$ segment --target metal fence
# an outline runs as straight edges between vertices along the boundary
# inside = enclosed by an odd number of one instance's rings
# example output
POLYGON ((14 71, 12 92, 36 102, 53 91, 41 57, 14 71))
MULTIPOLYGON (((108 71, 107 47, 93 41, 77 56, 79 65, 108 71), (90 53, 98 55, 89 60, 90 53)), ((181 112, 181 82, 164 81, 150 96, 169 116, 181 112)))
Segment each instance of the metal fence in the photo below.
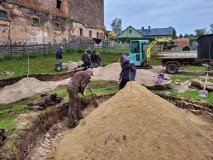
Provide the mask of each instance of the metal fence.
MULTIPOLYGON (((12 58, 21 56, 26 55, 45 55, 53 53, 57 50, 58 47, 63 46, 65 53, 67 49, 72 49, 85 48, 85 49, 89 47, 92 48, 107 48, 111 49, 116 50, 118 47, 117 43, 113 43, 113 45, 112 46, 112 42, 96 44, 94 43, 95 44, 80 42, 69 42, 65 41, 64 43, 52 43, 34 44, 27 44, 26 42, 22 44, 14 44, 10 43, 9 45, 0 45, 0 58, 6 58, 4 57, 12 58)), ((126 48, 128 46, 124 45, 119 45, 119 47, 124 48, 122 47, 126 48)))

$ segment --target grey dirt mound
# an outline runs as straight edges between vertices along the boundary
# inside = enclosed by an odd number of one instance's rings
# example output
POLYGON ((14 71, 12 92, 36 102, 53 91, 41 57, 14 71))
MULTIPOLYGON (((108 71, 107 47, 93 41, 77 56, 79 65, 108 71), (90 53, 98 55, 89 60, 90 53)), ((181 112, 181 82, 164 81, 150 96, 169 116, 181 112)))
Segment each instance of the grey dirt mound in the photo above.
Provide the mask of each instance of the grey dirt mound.
POLYGON ((151 160, 156 159, 173 160, 206 160, 213 158, 213 127, 212 123, 207 123, 199 119, 190 112, 177 108, 165 100, 152 93, 136 82, 129 82, 124 89, 120 91, 113 97, 103 104, 84 119, 81 122, 72 132, 63 137, 53 153, 47 159, 64 160, 83 160, 87 159, 92 160, 151 160))

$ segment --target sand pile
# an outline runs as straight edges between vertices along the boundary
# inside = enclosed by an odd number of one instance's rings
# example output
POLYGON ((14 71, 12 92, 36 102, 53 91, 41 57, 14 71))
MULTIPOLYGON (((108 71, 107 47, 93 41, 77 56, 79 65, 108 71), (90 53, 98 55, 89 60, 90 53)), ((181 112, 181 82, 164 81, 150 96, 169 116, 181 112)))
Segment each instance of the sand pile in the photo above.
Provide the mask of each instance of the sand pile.
MULTIPOLYGON (((149 69, 137 69, 136 78, 135 80, 141 84, 142 84, 148 87, 155 86, 157 81, 157 75, 161 73, 163 73, 165 77, 169 79, 169 77, 168 75, 164 73, 164 67, 160 66, 153 66, 153 68, 149 69)), ((94 76, 91 78, 94 80, 113 80, 118 81, 119 79, 119 75, 121 71, 121 68, 120 63, 112 63, 114 64, 107 65, 107 66, 103 68, 103 67, 94 68, 93 70, 94 72, 94 76)), ((166 85, 171 83, 171 81, 163 80, 165 81, 162 81, 161 85, 166 85)))
POLYGON ((110 64, 104 67, 100 67, 96 68, 93 69, 94 75, 92 78, 94 80, 113 80, 118 81, 119 79, 119 75, 121 71, 121 67, 119 63, 112 63, 114 64, 110 64))
POLYGON ((213 143, 212 133, 213 130, 206 132, 200 129, 205 125, 205 130, 213 128, 212 124, 200 123, 200 126, 194 124, 200 121, 197 119, 193 120, 194 115, 189 112, 177 108, 165 100, 152 93, 142 86, 135 82, 129 82, 125 88, 119 92, 113 97, 103 104, 84 119, 81 122, 74 130, 63 138, 56 148, 55 152, 47 159, 64 160, 83 160, 87 159, 102 160, 151 160, 156 159, 173 160, 186 160, 184 159, 197 160, 212 159, 213 143))
MULTIPOLYGON (((1 89, 0 90, 0 104, 7 104, 12 103, 25 98, 30 97, 37 93, 47 92, 52 90, 56 88, 59 85, 64 83, 63 81, 57 82, 43 82, 38 80, 34 78, 24 78, 12 85, 7 86, 1 89)), ((66 79, 65 85, 68 81, 66 79)))

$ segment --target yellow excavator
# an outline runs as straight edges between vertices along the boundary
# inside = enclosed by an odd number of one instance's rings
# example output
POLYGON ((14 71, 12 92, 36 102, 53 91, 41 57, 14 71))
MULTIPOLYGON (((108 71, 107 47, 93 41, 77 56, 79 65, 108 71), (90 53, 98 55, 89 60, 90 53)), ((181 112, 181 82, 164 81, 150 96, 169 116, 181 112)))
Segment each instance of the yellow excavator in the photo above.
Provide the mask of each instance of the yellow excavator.
POLYGON ((172 38, 155 38, 151 43, 147 40, 134 40, 130 41, 130 59, 137 65, 135 66, 149 68, 150 66, 150 61, 153 47, 158 43, 163 43, 163 50, 160 52, 154 53, 156 58, 161 60, 162 64, 162 65, 166 66, 166 72, 170 74, 174 74, 178 72, 178 70, 181 65, 192 64, 194 63, 197 58, 197 51, 185 51, 171 52, 171 49, 176 46, 172 38))
POLYGON ((137 65, 135 66, 144 67, 149 67, 150 65, 150 60, 152 52, 153 47, 158 43, 164 43, 164 49, 166 50, 170 50, 168 49, 174 47, 174 44, 172 47, 171 43, 169 46, 168 43, 168 42, 172 42, 172 39, 170 38, 155 38, 150 44, 149 40, 134 40, 130 41, 130 59, 137 65))

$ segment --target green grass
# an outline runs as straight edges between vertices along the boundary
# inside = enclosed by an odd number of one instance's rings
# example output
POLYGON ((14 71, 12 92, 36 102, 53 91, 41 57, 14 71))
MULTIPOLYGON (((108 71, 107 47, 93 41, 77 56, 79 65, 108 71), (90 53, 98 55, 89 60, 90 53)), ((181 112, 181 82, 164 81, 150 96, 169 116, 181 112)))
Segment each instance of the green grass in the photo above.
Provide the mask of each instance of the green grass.
MULTIPOLYGON (((11 78, 21 76, 27 75, 28 71, 28 60, 26 56, 18 58, 0 60, 0 80, 3 79, 11 78)), ((55 58, 55 54, 47 54, 49 55, 31 56, 30 55, 29 66, 29 74, 57 74, 59 73, 55 71, 55 66, 54 66, 56 61, 55 58)), ((106 50, 101 49, 97 49, 95 50, 99 51, 102 58, 103 64, 106 65, 116 62, 117 62, 120 57, 121 54, 124 53, 123 50, 114 50, 104 49, 106 50)), ((82 56, 83 50, 84 49, 74 50, 72 49, 68 51, 63 53, 63 62, 74 61, 80 61, 82 56)), ((65 70, 61 73, 66 72, 65 70)), ((127 52, 128 54, 128 49, 127 52)))
POLYGON ((190 89, 183 93, 180 93, 176 91, 172 90, 168 90, 170 89, 166 90, 162 90, 164 91, 160 90, 162 91, 158 90, 151 90, 153 93, 161 95, 166 94, 173 97, 177 97, 181 98, 182 97, 186 99, 192 100, 205 103, 212 105, 213 105, 213 93, 208 93, 208 97, 204 98, 205 97, 200 97, 199 95, 199 91, 194 90, 190 89))
POLYGON ((189 65, 182 68, 185 68, 183 69, 191 70, 204 71, 206 70, 206 67, 202 66, 197 66, 189 65))
POLYGON ((14 120, 14 116, 13 115, 9 115, 5 117, 0 119, 0 128, 4 128, 6 131, 6 132, 10 129, 15 127, 16 124, 14 120))
POLYGON ((187 90, 187 91, 183 93, 173 92, 170 94, 173 96, 177 96, 182 97, 193 100, 205 102, 210 104, 213 105, 213 93, 208 93, 208 97, 204 98, 199 96, 199 91, 191 90, 187 90))
POLYGON ((176 74, 172 74, 171 73, 170 78, 174 83, 176 80, 181 80, 179 81, 184 82, 190 80, 191 80, 199 76, 200 75, 198 75, 194 73, 190 73, 183 72, 176 74))
POLYGON ((19 104, 21 105, 16 105, 9 108, 4 109, 0 110, 0 117, 3 117, 0 120, 0 128, 4 128, 7 131, 12 128, 14 128, 16 123, 15 123, 14 119, 16 116, 17 115, 21 113, 26 111, 26 105, 25 105, 19 104))
POLYGON ((66 101, 69 99, 69 95, 68 94, 67 89, 57 89, 56 88, 55 93, 58 93, 56 94, 64 98, 65 102, 66 101))
POLYGON ((0 110, 0 115, 2 115, 15 112, 16 113, 20 111, 24 111, 22 110, 26 109, 26 105, 16 105, 18 106, 14 106, 3 110, 0 110))
MULTIPOLYGON (((111 87, 101 88, 97 88, 91 89, 94 94, 99 95, 114 94, 118 92, 118 86, 113 86, 111 87)), ((86 95, 90 95, 91 93, 88 91, 86 91, 86 95)))

